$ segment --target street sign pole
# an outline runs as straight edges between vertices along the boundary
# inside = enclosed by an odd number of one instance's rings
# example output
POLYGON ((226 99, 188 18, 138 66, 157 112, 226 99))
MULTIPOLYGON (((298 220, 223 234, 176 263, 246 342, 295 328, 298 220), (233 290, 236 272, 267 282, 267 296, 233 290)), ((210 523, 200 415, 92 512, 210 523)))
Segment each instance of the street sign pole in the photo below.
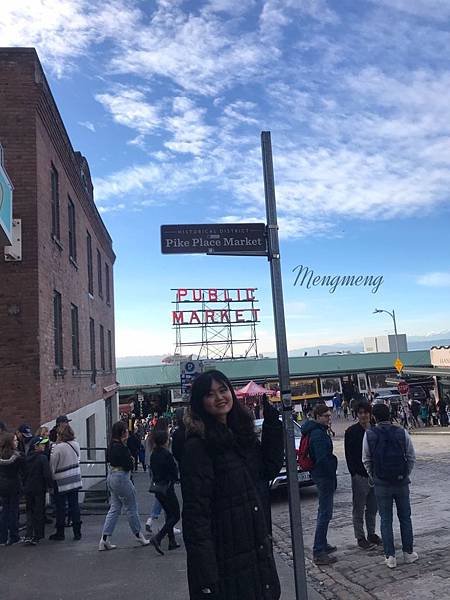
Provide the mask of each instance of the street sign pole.
POLYGON ((307 588, 300 499, 297 470, 294 429, 292 414, 292 403, 285 321, 278 229, 271 140, 270 132, 262 132, 261 139, 267 221, 268 249, 268 258, 270 265, 278 367, 281 398, 282 402, 289 498, 290 520, 296 593, 296 600, 307 600, 307 588))

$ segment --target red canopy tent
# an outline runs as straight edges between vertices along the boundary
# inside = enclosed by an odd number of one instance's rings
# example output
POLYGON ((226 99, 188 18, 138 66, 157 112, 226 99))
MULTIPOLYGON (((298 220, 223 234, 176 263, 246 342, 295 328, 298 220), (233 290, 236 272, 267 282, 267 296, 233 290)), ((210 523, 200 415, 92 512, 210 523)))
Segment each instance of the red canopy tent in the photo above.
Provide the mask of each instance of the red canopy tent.
POLYGON ((237 398, 245 399, 246 398, 262 396, 265 394, 268 396, 275 396, 276 392, 273 390, 267 389, 261 385, 257 384, 253 381, 251 381, 243 387, 235 391, 237 398))

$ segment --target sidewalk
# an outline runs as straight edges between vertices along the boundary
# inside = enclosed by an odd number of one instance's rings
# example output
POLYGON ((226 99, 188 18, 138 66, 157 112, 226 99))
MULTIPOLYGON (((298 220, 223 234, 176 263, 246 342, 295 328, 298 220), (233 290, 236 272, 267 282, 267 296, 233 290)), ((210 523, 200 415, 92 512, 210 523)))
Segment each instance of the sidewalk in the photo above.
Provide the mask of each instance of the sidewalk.
MULTIPOLYGON (((115 551, 98 552, 97 548, 105 515, 90 510, 90 514, 83 514, 82 538, 81 542, 73 542, 71 529, 66 528, 66 540, 62 542, 43 541, 36 547, 27 547, 20 544, 10 547, 0 547, 0 600, 118 600, 156 597, 160 600, 188 600, 186 568, 186 556, 183 547, 159 557, 152 547, 138 546, 130 532, 126 518, 122 515, 112 540, 118 547, 115 551)), ((135 477, 143 526, 153 497, 148 492, 148 475, 140 471, 135 477)), ((293 572, 287 563, 276 556, 283 591, 282 600, 295 600, 293 572)), ((321 596, 312 590, 309 600, 321 600, 321 596)), ((46 529, 46 538, 54 530, 50 524, 46 529)), ((168 544, 165 540, 163 548, 168 544)))

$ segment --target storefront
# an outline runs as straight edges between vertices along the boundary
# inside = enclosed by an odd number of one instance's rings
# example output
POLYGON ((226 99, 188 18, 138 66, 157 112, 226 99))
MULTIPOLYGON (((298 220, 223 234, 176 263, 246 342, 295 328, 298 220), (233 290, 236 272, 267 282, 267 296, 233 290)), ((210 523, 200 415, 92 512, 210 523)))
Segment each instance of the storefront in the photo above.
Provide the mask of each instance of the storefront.
POLYGON ((432 368, 405 367, 403 371, 404 372, 406 381, 416 387, 418 386, 419 380, 428 391, 432 390, 437 401, 445 399, 450 406, 450 346, 441 346, 437 347, 432 347, 430 351, 430 356, 432 368))

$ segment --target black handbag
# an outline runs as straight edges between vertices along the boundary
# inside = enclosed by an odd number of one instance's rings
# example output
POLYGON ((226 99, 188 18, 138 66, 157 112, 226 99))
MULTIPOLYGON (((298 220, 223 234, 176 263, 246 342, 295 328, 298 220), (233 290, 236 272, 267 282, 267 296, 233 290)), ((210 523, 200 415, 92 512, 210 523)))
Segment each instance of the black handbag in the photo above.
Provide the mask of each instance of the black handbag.
POLYGON ((167 494, 170 487, 170 483, 164 482, 156 482, 152 481, 149 488, 149 493, 158 494, 165 496, 167 494))

